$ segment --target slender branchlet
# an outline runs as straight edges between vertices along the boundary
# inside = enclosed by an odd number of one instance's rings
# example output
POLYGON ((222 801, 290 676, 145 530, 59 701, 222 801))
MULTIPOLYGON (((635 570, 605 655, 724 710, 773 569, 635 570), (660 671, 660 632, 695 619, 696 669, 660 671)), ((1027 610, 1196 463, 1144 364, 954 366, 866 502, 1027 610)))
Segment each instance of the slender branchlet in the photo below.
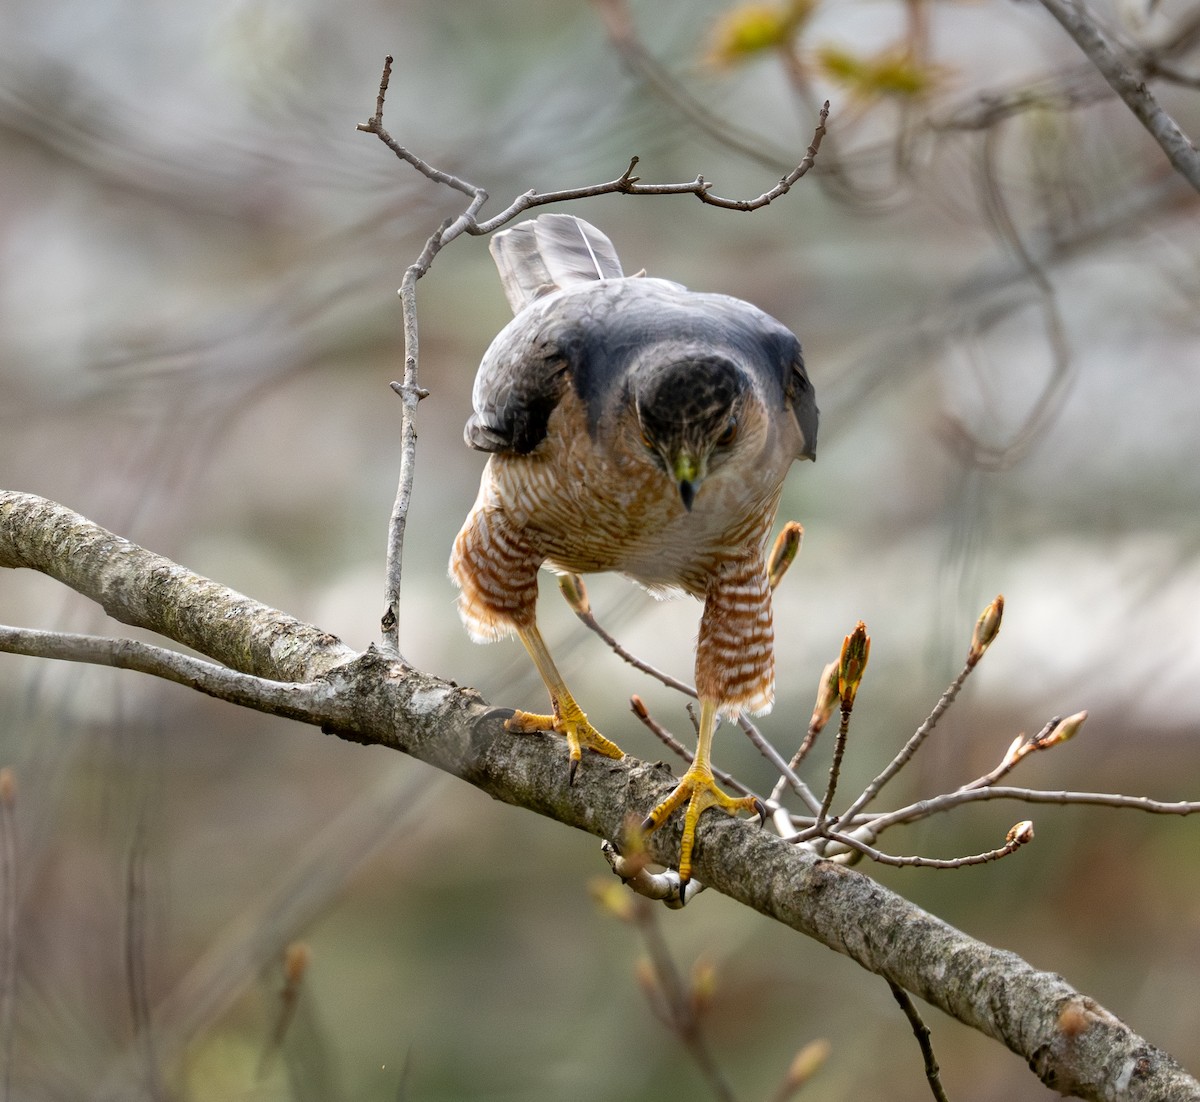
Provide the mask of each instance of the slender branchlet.
POLYGON ((839 843, 851 852, 836 853, 831 859, 846 864, 856 864, 860 857, 864 856, 878 863, 898 867, 916 867, 938 869, 953 869, 992 862, 1008 856, 1024 845, 1033 840, 1034 834, 1032 821, 1022 821, 1010 829, 1002 846, 981 853, 955 858, 932 858, 920 855, 900 856, 885 853, 867 844, 854 835, 836 831, 826 827, 821 835, 834 843, 839 843))
POLYGON ((961 670, 944 692, 931 712, 893 759, 866 787, 843 814, 840 821, 849 826, 858 814, 871 803, 885 785, 901 771, 936 727, 940 720, 953 704, 966 680, 999 631, 1004 605, 1003 596, 997 596, 980 615, 975 625, 967 658, 961 670))
POLYGON ((282 1047, 289 1028, 294 1019, 301 992, 303 982, 312 962, 312 949, 308 943, 294 940, 285 947, 282 958, 283 984, 280 990, 273 1028, 264 1047, 259 1066, 259 1079, 264 1077, 272 1060, 282 1047))
POLYGON ((827 1061, 832 1050, 832 1044, 825 1038, 819 1038, 804 1045, 793 1058, 778 1091, 772 1098, 772 1102, 789 1102, 821 1069, 827 1061))
MULTIPOLYGON (((678 1038, 703 1075, 715 1097, 726 1102, 733 1102, 734 1095, 713 1057, 703 1033, 702 1018, 713 1002, 716 992, 716 973, 712 963, 703 957, 697 959, 688 978, 683 975, 670 952, 656 916, 656 910, 647 902, 632 897, 624 891, 615 893, 606 885, 593 885, 593 896, 609 914, 635 927, 642 939, 647 954, 635 964, 635 978, 656 1017, 678 1038)), ((604 844, 605 855, 619 876, 621 859, 609 842, 604 844)), ((642 877, 645 870, 638 870, 634 876, 642 877)), ((633 879, 626 880, 632 887, 633 879)))
POLYGON ((836 791, 847 740, 850 720, 857 694, 868 662, 870 650, 870 639, 864 622, 859 621, 853 632, 844 639, 837 671, 838 693, 841 704, 841 719, 835 745, 826 791, 817 816, 817 828, 822 829, 827 819, 836 791))
POLYGON ((893 996, 907 1018, 922 1055, 925 1076, 933 1097, 938 1102, 949 1102, 940 1080, 940 1068, 933 1051, 930 1032, 911 998, 905 990, 890 979, 888 983, 893 996))
POLYGON ((788 763, 789 772, 782 772, 772 791, 770 801, 776 804, 782 796, 785 787, 790 783, 795 787, 792 778, 815 744, 818 737, 825 727, 839 703, 838 686, 838 662, 834 661, 825 666, 819 679, 814 707, 805 736, 797 750, 788 763))

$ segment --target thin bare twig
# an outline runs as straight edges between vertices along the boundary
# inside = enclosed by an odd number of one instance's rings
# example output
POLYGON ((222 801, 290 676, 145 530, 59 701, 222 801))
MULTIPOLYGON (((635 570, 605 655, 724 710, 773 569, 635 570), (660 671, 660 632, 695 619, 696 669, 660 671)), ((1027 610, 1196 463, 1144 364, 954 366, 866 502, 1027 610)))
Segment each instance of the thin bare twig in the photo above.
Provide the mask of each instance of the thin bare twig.
POLYGON ((1143 62, 1143 69, 1148 77, 1157 77, 1170 83, 1189 88, 1200 89, 1200 74, 1187 73, 1169 64, 1158 60, 1152 56, 1147 56, 1143 62))
POLYGON ((133 670, 174 682, 235 704, 309 722, 328 722, 333 720, 329 710, 337 707, 337 697, 319 682, 277 682, 232 670, 220 665, 141 641, 22 628, 0 625, 0 652, 5 652, 133 670), (322 713, 327 718, 314 720, 314 713, 322 713))
MULTIPOLYGON (((793 770, 797 769, 813 748, 824 727, 820 727, 810 724, 800 745, 788 764, 793 770)), ((777 789, 787 778, 781 777, 777 789)))
MULTIPOLYGON (((849 160, 835 134, 822 161, 822 172, 817 179, 822 190, 834 200, 865 213, 880 214, 898 209, 911 198, 912 189, 911 154, 909 147, 912 143, 906 127, 900 126, 894 139, 889 142, 892 163, 897 169, 896 176, 882 183, 869 186, 854 178, 850 170, 849 160)), ((780 45, 778 55, 782 69, 796 100, 799 112, 812 113, 818 101, 809 66, 805 63, 794 42, 780 45)), ((855 157, 860 157, 867 151, 863 149, 855 157)))
POLYGON ((752 743, 760 752, 787 781, 794 791, 808 806, 814 814, 818 810, 820 802, 810 788, 799 776, 791 765, 763 734, 760 729, 745 713, 739 715, 737 723, 752 743))
MULTIPOLYGON (((670 733, 667 729, 651 716, 643 701, 635 694, 630 697, 631 711, 665 746, 683 760, 690 765, 693 760, 693 754, 670 733)), ((732 779, 725 775, 719 779, 726 781, 732 779)))
POLYGON ((126 988, 133 1028, 134 1041, 140 1051, 144 1077, 150 1097, 157 1102, 163 1098, 160 1069, 148 986, 147 969, 146 912, 148 894, 147 889, 145 816, 147 810, 143 807, 139 811, 128 850, 126 871, 123 944, 126 988))
POLYGON ((309 945, 302 941, 293 941, 284 948, 282 961, 283 985, 280 989, 274 1027, 264 1046, 259 1062, 258 1077, 260 1081, 264 1078, 272 1060, 281 1051, 289 1028, 295 1017, 304 978, 311 962, 312 952, 309 945))
MULTIPOLYGON (((823 668, 819 681, 813 710, 807 731, 797 750, 788 764, 792 776, 812 749, 839 702, 839 660, 828 664, 823 668)), ((770 798, 772 802, 778 801, 789 778, 789 772, 783 772, 773 789, 770 798)), ((811 809, 816 812, 818 805, 810 804, 811 809)))
POLYGON ((893 981, 887 980, 893 996, 906 1016, 922 1053, 925 1077, 936 1102, 949 1102, 940 1080, 940 1069, 933 1051, 929 1030, 908 993, 893 981))
MULTIPOLYGON (((1049 373, 1022 421, 1005 442, 983 442, 960 418, 946 415, 939 434, 963 461, 990 471, 1007 470, 1019 462, 1044 438, 1046 428, 1059 416, 1074 376, 1071 356, 1055 289, 1044 269, 1025 242, 998 182, 1001 176, 999 161, 1001 128, 998 122, 984 131, 975 173, 976 188, 994 233, 1004 242, 1038 293, 1037 304, 1051 362, 1049 373)), ((980 346, 988 331, 1000 326, 1020 304, 1018 300, 1005 309, 993 311, 973 323, 968 349, 980 346)), ((981 364, 978 374, 985 378, 997 374, 981 364)))
MULTIPOLYGON (((854 835, 842 833, 825 827, 821 832, 822 836, 832 841, 838 842, 878 863, 896 867, 916 867, 940 869, 953 869, 992 862, 1010 855, 1023 845, 1032 840, 1033 834, 1031 826, 1027 831, 1014 827, 1003 846, 977 854, 955 858, 944 859, 932 858, 919 855, 899 856, 885 853, 867 844, 854 835)), ((834 860, 848 855, 840 854, 834 860)))
MULTIPOLYGON (((701 1027, 701 1018, 711 996, 712 982, 698 964, 690 983, 680 974, 657 922, 656 910, 649 901, 659 900, 676 909, 682 906, 677 873, 670 870, 662 874, 647 873, 645 854, 631 860, 623 857, 612 843, 606 841, 601 845, 604 856, 623 883, 645 898, 635 899, 612 884, 593 884, 593 895, 608 913, 635 927, 645 946, 648 955, 637 962, 635 975, 653 1013, 680 1042, 695 1062, 719 1102, 734 1102, 734 1096, 710 1052, 701 1027)), ((696 891, 687 890, 689 898, 696 891)))
MULTIPOLYGON (((630 699, 632 712, 665 746, 690 765, 694 759, 693 753, 677 740, 667 729, 651 716, 640 696, 634 695, 630 699)), ((757 794, 728 773, 714 767, 712 771, 715 778, 722 784, 745 795, 749 795, 761 799, 757 794)))
POLYGON ((1110 86, 1126 104, 1162 149, 1172 165, 1196 190, 1200 192, 1200 152, 1174 120, 1159 104, 1146 84, 1123 60, 1092 14, 1080 0, 1041 0, 1042 5, 1059 23, 1101 73, 1110 86))
POLYGON ((817 818, 814 830, 818 833, 823 833, 838 784, 841 765, 845 751, 851 714, 851 709, 843 704, 839 726, 837 734, 825 793, 817 813, 817 818))
MULTIPOLYGON (((789 771, 794 775, 804 759, 814 746, 821 729, 815 729, 810 725, 798 749, 787 763, 789 771)), ((769 797, 771 803, 778 803, 782 796, 784 790, 789 784, 789 776, 783 771, 776 782, 769 797)))
POLYGON ((839 819, 844 824, 852 822, 855 816, 875 798, 879 792, 911 759, 928 736, 933 732, 941 718, 953 703, 972 669, 970 665, 965 666, 946 689, 927 718, 917 729, 894 758, 866 787, 839 819))
POLYGON ((1043 747, 1049 737, 1063 721, 1061 717, 1056 716, 1051 718, 1037 734, 1031 738, 1023 741, 1024 736, 1020 736, 1009 749, 1000 763, 993 770, 959 787, 959 791, 990 787, 1013 770, 1027 754, 1020 752, 1025 748, 1035 749, 1043 747))
POLYGON ((1136 810, 1154 814, 1185 816, 1200 813, 1200 801, 1160 801, 1145 797, 1120 794, 1062 790, 1053 791, 1007 786, 997 786, 977 789, 965 789, 921 801, 880 816, 854 831, 854 837, 874 840, 889 827, 913 822, 968 803, 998 799, 1010 799, 1030 803, 1066 805, 1091 805, 1136 810))
POLYGON ((995 90, 977 92, 928 122, 934 133, 961 130, 985 130, 1006 119, 1027 112, 1049 108, 1072 109, 1090 106, 1110 95, 1097 75, 1094 66, 1085 61, 1033 81, 1022 80, 1018 85, 995 90))
POLYGON ((698 694, 693 686, 676 678, 640 659, 625 647, 597 621, 590 609, 581 610, 576 607, 575 612, 578 618, 594 633, 620 658, 634 668, 658 681, 664 685, 694 699, 698 699, 698 694))
POLYGON ((653 985, 645 984, 646 993, 661 1019, 679 1039, 700 1070, 716 1098, 724 1102, 734 1102, 735 1096, 713 1058, 701 1028, 700 1014, 693 988, 681 976, 659 927, 656 909, 644 904, 634 908, 634 921, 643 939, 653 975, 653 985))

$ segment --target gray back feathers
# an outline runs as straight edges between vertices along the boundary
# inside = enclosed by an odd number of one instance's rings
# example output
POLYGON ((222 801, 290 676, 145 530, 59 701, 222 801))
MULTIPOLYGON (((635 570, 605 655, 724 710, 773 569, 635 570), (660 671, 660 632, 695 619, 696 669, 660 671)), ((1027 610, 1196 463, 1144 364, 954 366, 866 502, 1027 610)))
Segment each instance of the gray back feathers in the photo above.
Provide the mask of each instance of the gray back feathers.
POLYGON ((506 296, 515 315, 537 299, 554 292, 582 284, 624 277, 624 273, 612 242, 604 234, 583 220, 569 214, 546 214, 495 234, 490 241, 490 250, 497 266, 506 296))
POLYGON ((689 364, 700 393, 709 374, 731 364, 755 382, 755 390, 771 409, 791 411, 801 433, 797 458, 814 456, 818 413, 797 339, 786 327, 751 304, 723 295, 691 292, 680 284, 661 279, 626 277, 611 241, 600 231, 572 215, 548 214, 494 235, 490 247, 515 317, 494 339, 479 368, 473 394, 474 412, 464 429, 468 445, 486 452, 528 454, 544 440, 551 415, 569 386, 587 408, 587 431, 595 433, 602 417, 629 399, 631 379, 651 365, 689 364))

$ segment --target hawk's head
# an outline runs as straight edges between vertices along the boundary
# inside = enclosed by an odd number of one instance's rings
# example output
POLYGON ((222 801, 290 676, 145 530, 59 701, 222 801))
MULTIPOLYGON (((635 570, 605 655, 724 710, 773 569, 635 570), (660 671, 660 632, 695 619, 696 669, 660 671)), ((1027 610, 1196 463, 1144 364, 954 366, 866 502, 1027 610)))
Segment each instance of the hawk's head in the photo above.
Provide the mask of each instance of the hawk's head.
POLYGON ((676 483, 683 504, 689 512, 701 485, 712 469, 720 464, 734 446, 739 434, 739 422, 754 391, 744 373, 733 361, 721 356, 699 354, 685 359, 640 364, 631 381, 632 397, 644 444, 666 475, 676 483))

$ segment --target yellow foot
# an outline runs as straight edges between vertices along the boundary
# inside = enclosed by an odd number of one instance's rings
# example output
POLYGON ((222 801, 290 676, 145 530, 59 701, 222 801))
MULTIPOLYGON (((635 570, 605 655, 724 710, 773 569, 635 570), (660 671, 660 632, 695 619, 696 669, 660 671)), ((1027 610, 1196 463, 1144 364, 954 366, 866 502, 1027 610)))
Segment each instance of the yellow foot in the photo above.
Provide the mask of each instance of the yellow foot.
POLYGON ((559 711, 557 707, 554 715, 545 715, 529 713, 518 710, 504 723, 507 730, 524 733, 550 731, 563 735, 567 740, 569 751, 569 765, 568 782, 572 785, 582 754, 582 749, 586 747, 606 757, 619 760, 625 756, 618 746, 606 738, 589 723, 585 714, 577 709, 559 711))
POLYGON ((716 786, 711 771, 706 765, 698 768, 693 764, 673 791, 649 815, 642 823, 642 831, 651 833, 661 827, 675 810, 687 802, 678 870, 681 887, 681 900, 685 898, 683 891, 691 877, 691 861, 698 821, 702 812, 710 807, 718 807, 728 814, 735 815, 740 811, 753 812, 765 823, 766 807, 754 796, 733 798, 716 786))

